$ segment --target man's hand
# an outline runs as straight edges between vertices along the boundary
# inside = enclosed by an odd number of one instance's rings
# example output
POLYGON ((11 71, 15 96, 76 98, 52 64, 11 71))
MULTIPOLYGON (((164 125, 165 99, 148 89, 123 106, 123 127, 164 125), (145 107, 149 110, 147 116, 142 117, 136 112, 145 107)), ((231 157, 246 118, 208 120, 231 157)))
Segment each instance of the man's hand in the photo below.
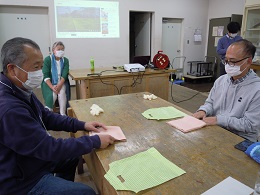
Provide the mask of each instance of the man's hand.
POLYGON ((100 130, 98 128, 102 127, 105 131, 107 129, 105 125, 99 122, 90 122, 88 123, 86 122, 84 127, 86 131, 89 131, 100 132, 100 130))
POLYGON ((204 119, 203 117, 203 121, 207 124, 205 125, 217 125, 217 117, 206 117, 204 119))
POLYGON ((206 115, 205 111, 200 110, 200 111, 197 112, 192 115, 194 117, 198 119, 202 119, 206 117, 206 115))
POLYGON ((109 144, 113 144, 116 139, 110 135, 106 134, 96 134, 99 136, 101 143, 100 149, 101 147, 102 149, 107 147, 109 144))

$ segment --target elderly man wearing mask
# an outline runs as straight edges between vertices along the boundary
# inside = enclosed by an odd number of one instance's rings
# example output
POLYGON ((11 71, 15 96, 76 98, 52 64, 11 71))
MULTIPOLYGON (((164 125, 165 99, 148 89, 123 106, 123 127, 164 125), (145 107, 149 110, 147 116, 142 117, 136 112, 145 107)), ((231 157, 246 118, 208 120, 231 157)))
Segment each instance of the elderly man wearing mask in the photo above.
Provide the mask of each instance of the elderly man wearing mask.
POLYGON ((59 131, 76 132, 79 130, 94 131, 99 132, 98 127, 106 127, 102 124, 98 122, 85 122, 52 112, 45 108, 33 93, 33 89, 37 87, 41 84, 43 77, 42 73, 43 57, 39 47, 36 43, 29 39, 17 37, 7 41, 3 46, 1 50, 1 60, 3 67, 3 71, 0 75, 0 106, 1 110, 0 115, 0 194, 64 194, 76 194, 80 195, 85 194, 95 194, 94 190, 88 186, 83 184, 74 182, 75 170, 78 163, 78 157, 82 155, 90 152, 95 148, 106 148, 109 144, 113 144, 115 139, 109 135, 82 136, 81 138, 56 139, 48 134, 47 129, 59 131))
POLYGON ((253 142, 255 142, 259 139, 260 123, 259 117, 260 115, 260 79, 253 70, 249 69, 255 54, 256 48, 251 42, 242 39, 230 45, 227 50, 226 56, 223 60, 227 74, 220 77, 216 80, 204 105, 199 108, 197 112, 192 115, 195 117, 201 119, 206 122, 207 125, 218 125, 240 136, 253 142))

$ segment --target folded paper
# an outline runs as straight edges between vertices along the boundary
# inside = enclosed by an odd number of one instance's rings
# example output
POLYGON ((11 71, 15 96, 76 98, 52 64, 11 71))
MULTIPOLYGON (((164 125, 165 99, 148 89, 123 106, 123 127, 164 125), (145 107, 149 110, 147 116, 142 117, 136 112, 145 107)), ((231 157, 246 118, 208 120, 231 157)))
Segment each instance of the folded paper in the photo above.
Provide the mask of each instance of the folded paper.
POLYGON ((171 106, 167 107, 153 108, 147 110, 141 114, 146 118, 149 119, 157 120, 170 119, 182 117, 187 115, 186 114, 175 108, 171 106))
POLYGON ((204 121, 203 121, 191 116, 187 115, 182 118, 174 120, 167 122, 170 125, 180 130, 185 133, 194 130, 199 129, 207 125, 206 124, 204 121))
POLYGON ((116 140, 121 141, 126 141, 126 138, 123 132, 119 126, 106 126, 107 128, 106 130, 102 128, 99 128, 100 132, 95 132, 91 131, 89 134, 89 135, 104 134, 108 134, 115 138, 116 140))
POLYGON ((143 190, 154 187, 172 179, 186 173, 186 172, 168 160, 164 157, 154 148, 151 148, 146 151, 137 154, 127 158, 110 163, 108 172, 104 176, 109 182, 116 190, 128 190, 133 191, 136 193, 143 190))

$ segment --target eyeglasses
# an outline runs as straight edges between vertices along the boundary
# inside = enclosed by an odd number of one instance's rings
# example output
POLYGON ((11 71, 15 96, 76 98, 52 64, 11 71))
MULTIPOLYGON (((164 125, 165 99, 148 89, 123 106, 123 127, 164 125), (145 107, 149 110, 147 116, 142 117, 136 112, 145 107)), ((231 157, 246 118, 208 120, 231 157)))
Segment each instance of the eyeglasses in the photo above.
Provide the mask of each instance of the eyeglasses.
POLYGON ((249 58, 251 57, 246 57, 242 59, 237 61, 231 61, 226 59, 226 58, 221 60, 224 65, 228 65, 232 67, 234 67, 236 64, 237 63, 242 61, 248 58, 249 58))

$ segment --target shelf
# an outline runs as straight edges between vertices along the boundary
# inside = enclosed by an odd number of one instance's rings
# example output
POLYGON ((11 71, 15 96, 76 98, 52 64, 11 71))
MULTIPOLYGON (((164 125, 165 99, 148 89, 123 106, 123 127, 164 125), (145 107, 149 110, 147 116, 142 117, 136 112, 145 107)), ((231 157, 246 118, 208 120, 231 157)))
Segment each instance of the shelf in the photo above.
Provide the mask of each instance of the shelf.
POLYGON ((214 75, 208 76, 199 76, 187 75, 182 76, 185 78, 194 79, 199 79, 208 78, 212 78, 213 76, 214 75))
POLYGON ((258 29, 248 29, 245 31, 260 31, 260 28, 256 28, 258 29))
POLYGON ((244 9, 244 13, 243 18, 241 32, 243 33, 241 34, 243 38, 248 40, 252 42, 257 49, 258 51, 260 47, 259 42, 260 44, 260 19, 259 21, 260 15, 260 4, 258 4, 247 6, 247 4, 246 4, 244 9))

